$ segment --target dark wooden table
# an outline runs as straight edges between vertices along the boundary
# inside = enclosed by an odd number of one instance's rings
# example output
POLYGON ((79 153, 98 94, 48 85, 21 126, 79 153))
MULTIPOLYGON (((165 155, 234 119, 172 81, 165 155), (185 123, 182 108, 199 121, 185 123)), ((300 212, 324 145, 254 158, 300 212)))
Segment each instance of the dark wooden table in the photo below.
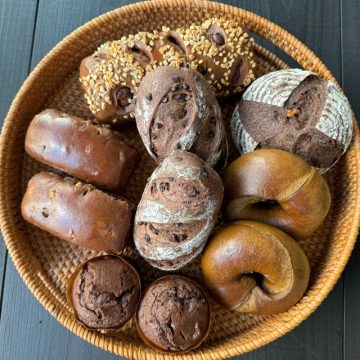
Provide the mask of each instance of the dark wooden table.
MULTIPOLYGON (((107 11, 132 2, 124 0, 0 0, 0 120, 4 118, 12 100, 25 78, 39 61, 59 40, 85 22, 107 11)), ((327 65, 342 85, 359 119, 360 113, 360 0, 235 0, 226 2, 253 11, 275 22, 286 29, 310 47, 327 65)), ((7 253, 4 243, 0 240, 0 360, 56 360, 119 359, 119 357, 105 352, 85 342, 68 331, 46 312, 31 294, 16 271, 7 253)), ((265 347, 244 356, 240 359, 282 359, 300 360, 308 359, 345 360, 360 359, 360 243, 355 249, 343 275, 329 296, 313 315, 292 332, 265 347)))

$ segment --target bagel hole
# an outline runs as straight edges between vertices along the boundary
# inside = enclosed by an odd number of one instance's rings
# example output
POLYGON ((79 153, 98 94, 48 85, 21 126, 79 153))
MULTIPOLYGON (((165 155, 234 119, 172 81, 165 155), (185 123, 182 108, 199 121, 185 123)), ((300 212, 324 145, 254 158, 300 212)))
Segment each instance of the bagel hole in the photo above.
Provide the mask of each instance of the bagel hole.
POLYGON ((255 272, 248 271, 250 272, 246 272, 239 275, 239 279, 240 279, 244 276, 249 277, 255 280, 257 286, 262 288, 262 284, 264 277, 261 273, 255 272))
POLYGON ((257 202, 256 202, 251 205, 259 209, 264 209, 264 210, 280 206, 279 202, 275 200, 262 200, 257 202))

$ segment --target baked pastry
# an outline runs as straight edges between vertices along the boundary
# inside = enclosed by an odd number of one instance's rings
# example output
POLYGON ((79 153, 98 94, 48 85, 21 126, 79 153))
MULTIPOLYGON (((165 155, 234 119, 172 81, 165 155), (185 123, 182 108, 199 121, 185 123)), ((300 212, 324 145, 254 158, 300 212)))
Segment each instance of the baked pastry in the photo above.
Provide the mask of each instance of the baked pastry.
POLYGON ((84 59, 80 66, 80 78, 90 110, 99 121, 117 121, 133 115, 136 92, 142 77, 148 72, 157 67, 169 65, 178 68, 187 66, 202 73, 218 95, 227 95, 240 92, 254 79, 253 40, 248 34, 238 23, 231 20, 211 18, 198 25, 194 24, 186 28, 171 29, 164 26, 160 32, 155 29, 152 33, 142 32, 134 35, 124 36, 120 40, 110 41, 100 46, 94 54, 84 59))
POLYGON ((202 272, 206 286, 216 300, 225 307, 241 312, 265 315, 279 313, 287 310, 299 301, 307 289, 310 271, 309 263, 306 256, 296 241, 277 228, 261 223, 252 221, 238 221, 221 227, 210 240, 201 259, 202 272))
POLYGON ((331 195, 326 182, 317 170, 297 155, 279 149, 261 149, 246 154, 233 161, 226 169, 223 178, 225 192, 224 199, 224 213, 226 218, 231 221, 240 219, 255 220, 270 224, 279 228, 296 238, 303 238, 312 234, 321 224, 328 212, 331 201, 331 195))
POLYGON ((148 181, 136 212, 134 230, 134 239, 135 245, 141 256, 154 267, 164 270, 176 270, 184 266, 198 255, 204 247, 207 239, 214 227, 220 209, 223 196, 223 187, 220 177, 211 167, 196 155, 185 151, 176 150, 168 157, 162 163, 153 173, 148 181))
POLYGON ((26 221, 60 238, 76 245, 99 251, 118 252, 124 249, 131 222, 133 207, 126 199, 114 196, 101 191, 90 185, 69 177, 63 178, 55 174, 47 172, 41 172, 32 177, 28 184, 27 189, 22 201, 21 208, 22 215, 26 221))
POLYGON ((320 79, 317 75, 311 72, 299 69, 285 69, 266 74, 251 84, 236 107, 231 122, 231 131, 234 142, 238 150, 241 154, 261 148, 276 148, 295 153, 323 172, 332 167, 346 151, 351 141, 353 125, 351 109, 348 100, 338 88, 332 82, 320 79))
POLYGON ((124 191, 139 158, 137 150, 126 144, 120 134, 103 126, 95 125, 79 118, 53 109, 47 109, 34 117, 30 124, 26 134, 25 149, 29 155, 37 160, 85 181, 119 194, 124 191))
POLYGON ((131 319, 135 313, 141 294, 141 285, 140 278, 136 270, 126 261, 122 257, 105 255, 93 258, 80 265, 68 281, 67 298, 74 311, 76 318, 88 328, 93 329, 117 329, 121 327, 131 319))
POLYGON ((187 150, 195 153, 212 166, 216 165, 220 160, 223 165, 226 161, 227 153, 227 141, 220 107, 211 88, 206 82, 200 73, 186 68, 177 69, 169 66, 164 66, 157 68, 146 75, 141 82, 137 94, 137 102, 135 110, 136 124, 146 149, 156 162, 160 162, 175 149, 187 150))
POLYGON ((154 281, 145 291, 139 304, 136 315, 136 323, 139 334, 146 344, 158 351, 177 353, 182 353, 193 349, 199 346, 205 339, 209 331, 210 323, 210 307, 206 295, 199 285, 189 279, 182 276, 170 275, 172 276, 165 276, 154 281))

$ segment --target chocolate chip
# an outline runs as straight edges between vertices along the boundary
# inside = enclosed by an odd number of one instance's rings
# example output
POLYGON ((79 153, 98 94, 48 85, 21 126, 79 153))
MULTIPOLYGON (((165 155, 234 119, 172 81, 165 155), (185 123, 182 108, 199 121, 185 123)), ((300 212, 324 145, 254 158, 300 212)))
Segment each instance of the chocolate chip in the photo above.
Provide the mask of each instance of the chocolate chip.
POLYGON ((187 239, 188 238, 187 234, 181 234, 179 235, 180 241, 183 241, 187 239))
POLYGON ((170 184, 166 182, 162 182, 161 184, 160 182, 160 191, 169 191, 170 189, 170 184))
POLYGON ((175 92, 179 90, 181 86, 180 84, 175 84, 177 85, 173 85, 170 89, 171 92, 175 92))
POLYGON ((179 236, 177 234, 173 233, 172 235, 171 233, 171 241, 175 242, 179 242, 180 240, 179 236))
POLYGON ((157 190, 157 186, 156 181, 153 181, 151 185, 151 192, 156 192, 157 190))
POLYGON ((155 123, 155 127, 158 129, 161 129, 163 126, 163 124, 159 123, 155 123))
POLYGON ((187 101, 187 94, 185 93, 178 93, 174 95, 173 98, 177 100, 187 101))
POLYGON ((151 224, 149 224, 149 230, 156 235, 160 234, 159 233, 159 231, 151 224))
POLYGON ((179 143, 176 145, 176 149, 181 149, 181 143, 179 143))
POLYGON ((180 89, 185 90, 189 90, 190 88, 190 86, 188 84, 184 83, 183 82, 180 86, 180 89))
POLYGON ((151 101, 153 98, 151 93, 147 95, 146 98, 148 101, 151 101))
POLYGON ((192 188, 188 190, 188 196, 192 198, 193 198, 199 195, 200 194, 199 190, 195 187, 192 187, 192 188))
POLYGON ((43 208, 42 211, 42 213, 43 217, 48 218, 49 214, 49 210, 47 208, 43 208))
POLYGON ((197 67, 197 70, 201 75, 206 76, 208 72, 208 71, 204 66, 200 65, 197 67))
POLYGON ((179 76, 175 76, 177 77, 173 77, 173 81, 177 83, 180 83, 182 80, 183 79, 179 76))
POLYGON ((161 102, 163 103, 167 103, 168 101, 168 97, 166 96, 162 98, 161 102))
POLYGON ((129 87, 124 86, 120 86, 120 87, 115 88, 112 92, 113 101, 116 107, 120 108, 124 108, 129 105, 129 99, 133 99, 133 95, 129 87))
POLYGON ((152 140, 155 140, 159 137, 154 133, 152 133, 151 136, 152 140))
POLYGON ((241 77, 242 71, 242 69, 244 65, 244 61, 241 57, 238 62, 235 66, 235 68, 234 70, 231 78, 230 81, 232 85, 240 85, 242 84, 238 84, 241 77))
POLYGON ((215 33, 211 35, 211 38, 216 45, 220 45, 220 46, 225 44, 225 40, 223 36, 219 33, 215 33))
POLYGON ((182 109, 184 110, 180 111, 178 115, 180 119, 184 119, 182 118, 186 117, 187 113, 187 110, 186 109, 182 109))
POLYGON ((148 63, 150 62, 150 59, 148 55, 141 49, 136 46, 135 46, 130 49, 130 50, 133 54, 136 60, 141 64, 141 62, 148 63))

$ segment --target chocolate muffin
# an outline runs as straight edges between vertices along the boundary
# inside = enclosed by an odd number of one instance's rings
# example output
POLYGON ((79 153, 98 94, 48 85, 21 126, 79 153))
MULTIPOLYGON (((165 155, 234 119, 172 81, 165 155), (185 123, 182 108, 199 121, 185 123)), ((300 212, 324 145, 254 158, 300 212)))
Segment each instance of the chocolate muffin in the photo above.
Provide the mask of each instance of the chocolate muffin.
POLYGON ((68 281, 67 299, 73 308, 77 319, 87 327, 93 329, 116 329, 121 327, 132 318, 136 310, 140 298, 141 290, 141 285, 139 276, 137 272, 130 264, 120 257, 107 255, 94 258, 81 265, 68 281))
POLYGON ((317 75, 309 71, 298 69, 287 69, 269 73, 258 79, 249 86, 235 110, 231 122, 231 131, 234 143, 241 154, 261 148, 275 148, 292 152, 300 156, 323 173, 333 166, 346 151, 351 141, 353 124, 350 106, 347 99, 332 82, 320 79, 317 75))
POLYGON ((185 352, 195 348, 201 344, 207 336, 210 325, 210 306, 204 292, 199 285, 187 278, 180 276, 173 275, 160 278, 153 282, 145 291, 137 309, 136 320, 137 328, 140 335, 146 344, 159 351, 172 352, 185 352))
POLYGON ((139 156, 136 150, 124 142, 124 137, 108 128, 100 126, 71 115, 52 109, 47 109, 34 117, 28 128, 25 141, 25 150, 32 157, 41 162, 67 173, 80 179, 116 193, 120 193, 124 191, 137 163, 139 156))
POLYGON ((175 270, 184 266, 198 255, 204 247, 207 239, 215 225, 223 197, 223 184, 217 173, 206 163, 196 155, 188 152, 177 150, 164 160, 160 166, 155 170, 149 179, 137 209, 134 228, 134 239, 135 245, 141 256, 153 266, 163 270, 175 270))
POLYGON ((177 69, 169 66, 157 67, 146 75, 141 82, 138 91, 138 97, 135 112, 137 127, 146 148, 151 156, 159 163, 175 149, 179 149, 194 152, 213 167, 220 161, 226 161, 227 153, 227 141, 220 108, 213 91, 199 72, 185 68, 177 69))
POLYGON ((99 251, 118 252, 124 249, 131 224, 133 205, 124 198, 111 195, 97 189, 93 186, 69 177, 64 178, 58 175, 47 172, 41 172, 31 178, 21 204, 22 215, 26 221, 60 238, 76 245, 99 251))

